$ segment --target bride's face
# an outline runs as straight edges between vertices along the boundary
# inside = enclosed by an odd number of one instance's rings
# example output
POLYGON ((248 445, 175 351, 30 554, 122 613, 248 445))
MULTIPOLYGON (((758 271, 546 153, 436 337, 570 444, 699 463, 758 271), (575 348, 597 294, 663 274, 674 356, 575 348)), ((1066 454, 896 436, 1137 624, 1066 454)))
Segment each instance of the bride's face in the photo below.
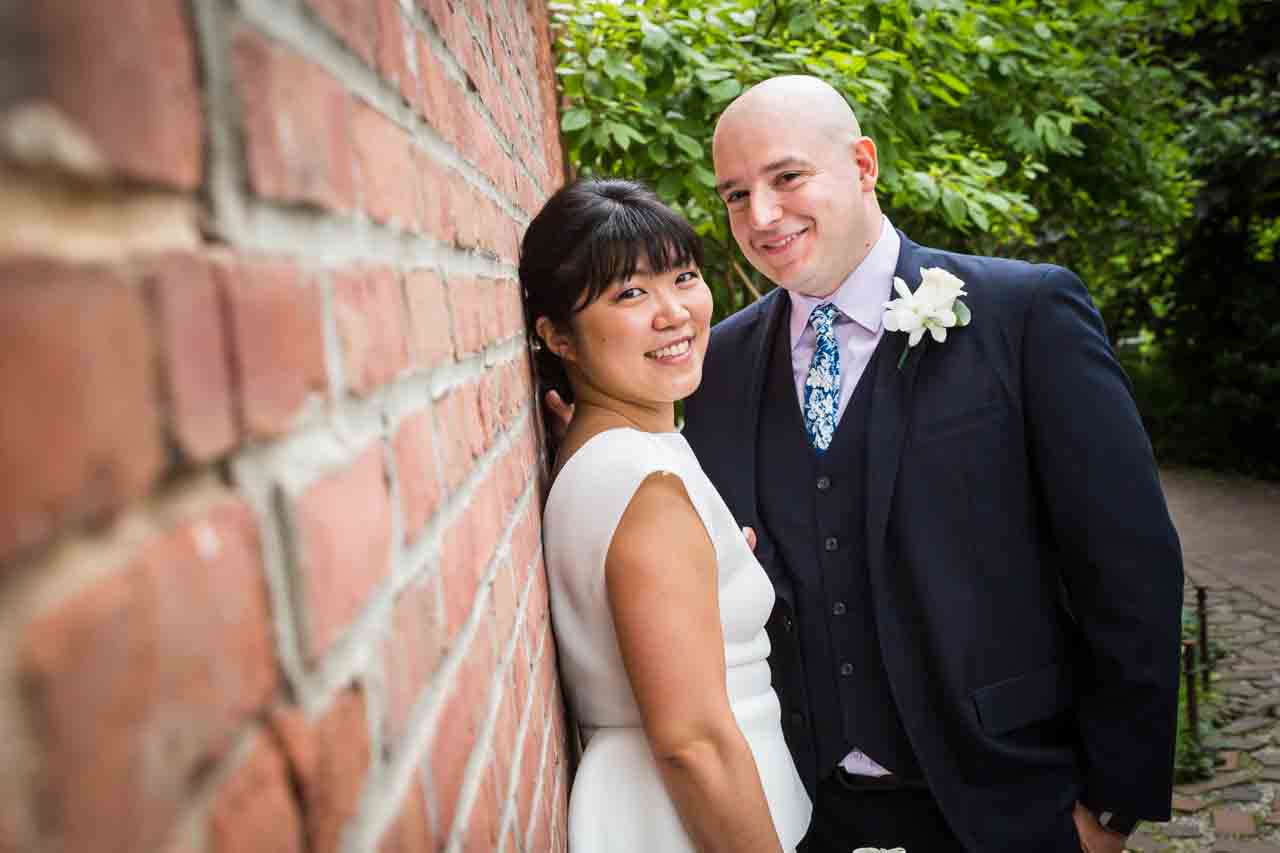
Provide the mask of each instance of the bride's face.
POLYGON ((673 403, 691 394, 700 383, 712 311, 712 296, 697 267, 689 264, 654 275, 643 260, 631 279, 614 281, 597 299, 573 317, 571 335, 554 335, 550 345, 566 361, 572 381, 594 392, 628 403, 645 405, 673 403))

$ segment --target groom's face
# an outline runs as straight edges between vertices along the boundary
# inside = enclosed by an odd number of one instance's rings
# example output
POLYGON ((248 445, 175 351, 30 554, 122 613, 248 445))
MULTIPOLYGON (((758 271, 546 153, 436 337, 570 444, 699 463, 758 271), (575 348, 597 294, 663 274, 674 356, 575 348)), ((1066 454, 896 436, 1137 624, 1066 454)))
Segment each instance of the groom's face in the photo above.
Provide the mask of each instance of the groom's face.
POLYGON ((874 144, 864 137, 856 142, 840 142, 821 124, 778 109, 761 108, 741 111, 722 120, 714 141, 714 160, 719 193, 726 206, 733 235, 750 264, 781 287, 807 295, 822 297, 834 291, 854 269, 879 231, 879 215, 873 199, 876 171, 874 144))

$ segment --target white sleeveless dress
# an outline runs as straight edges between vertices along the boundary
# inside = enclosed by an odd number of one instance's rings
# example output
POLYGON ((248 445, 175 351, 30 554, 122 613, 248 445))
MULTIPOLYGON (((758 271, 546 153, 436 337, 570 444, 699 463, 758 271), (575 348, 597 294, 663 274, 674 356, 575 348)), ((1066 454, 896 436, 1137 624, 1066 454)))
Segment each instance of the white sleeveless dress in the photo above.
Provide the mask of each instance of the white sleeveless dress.
MULTIPOLYGON (((563 680, 569 703, 587 741, 569 796, 569 853, 674 853, 694 850, 667 792, 649 748, 617 642, 605 587, 605 560, 615 530, 639 485, 652 473, 662 471, 679 476, 714 545, 718 563, 719 604, 725 647, 727 693, 736 719, 753 754, 774 823, 785 850, 794 849, 808 828, 812 807, 782 736, 779 702, 772 688, 767 658, 770 646, 764 626, 774 604, 774 590, 728 509, 679 433, 648 433, 622 427, 594 435, 566 463, 554 483, 545 506, 544 541, 550 588, 550 602, 563 680)), ((655 553, 661 553, 662 542, 654 542, 655 553)))

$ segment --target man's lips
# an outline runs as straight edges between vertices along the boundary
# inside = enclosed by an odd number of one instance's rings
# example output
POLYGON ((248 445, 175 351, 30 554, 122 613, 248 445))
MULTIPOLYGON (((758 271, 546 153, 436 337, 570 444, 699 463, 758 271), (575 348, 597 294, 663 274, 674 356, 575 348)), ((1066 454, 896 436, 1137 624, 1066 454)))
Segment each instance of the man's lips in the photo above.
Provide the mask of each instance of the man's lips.
POLYGON ((785 235, 767 240, 760 240, 756 242, 757 247, 766 254, 779 254, 784 252, 797 242, 800 238, 808 233, 810 228, 806 227, 785 235))

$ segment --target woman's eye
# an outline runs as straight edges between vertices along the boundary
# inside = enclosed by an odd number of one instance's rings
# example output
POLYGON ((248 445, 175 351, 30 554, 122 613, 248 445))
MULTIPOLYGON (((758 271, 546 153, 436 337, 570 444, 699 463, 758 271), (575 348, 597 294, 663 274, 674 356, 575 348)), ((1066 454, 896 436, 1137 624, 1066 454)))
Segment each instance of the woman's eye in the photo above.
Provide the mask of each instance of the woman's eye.
POLYGON ((801 176, 799 172, 785 172, 780 175, 778 179, 780 183, 788 183, 801 176))
POLYGON ((644 293, 643 289, 636 287, 632 287, 624 290, 618 294, 617 299, 619 301, 635 298, 644 293))
POLYGON ((696 271, 686 271, 677 276, 676 280, 676 284, 689 284, 700 279, 700 273, 696 271))
POLYGON ((746 198, 746 192, 739 190, 737 191, 733 191, 727 194, 724 199, 726 204, 733 204, 746 198))

